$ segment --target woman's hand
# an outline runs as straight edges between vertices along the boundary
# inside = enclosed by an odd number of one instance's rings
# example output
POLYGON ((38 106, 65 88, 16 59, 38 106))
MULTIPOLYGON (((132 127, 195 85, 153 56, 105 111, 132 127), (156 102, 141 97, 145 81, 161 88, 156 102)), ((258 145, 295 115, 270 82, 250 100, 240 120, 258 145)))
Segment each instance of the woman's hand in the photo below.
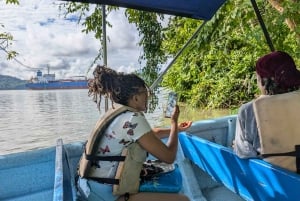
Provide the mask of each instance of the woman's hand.
POLYGON ((185 121, 183 122, 178 124, 178 130, 180 131, 184 131, 188 129, 188 127, 189 129, 192 124, 192 121, 185 121))
POLYGON ((178 119, 180 112, 179 107, 180 106, 176 105, 172 114, 171 119, 172 120, 175 122, 179 121, 178 120, 178 119))

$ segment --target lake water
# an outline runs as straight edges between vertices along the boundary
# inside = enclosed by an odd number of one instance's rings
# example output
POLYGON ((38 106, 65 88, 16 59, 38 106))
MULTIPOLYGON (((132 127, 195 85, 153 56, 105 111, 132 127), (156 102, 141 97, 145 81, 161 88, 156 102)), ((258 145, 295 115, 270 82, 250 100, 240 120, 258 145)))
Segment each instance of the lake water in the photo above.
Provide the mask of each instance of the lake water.
MULTIPOLYGON (((25 90, 8 90, 0 91, 0 155, 9 153, 13 153, 45 147, 54 146, 58 138, 62 138, 65 143, 80 141, 85 141, 88 137, 94 126, 101 115, 97 109, 96 105, 87 94, 88 89, 81 89, 79 90, 47 90, 43 91, 25 90)), ((159 104, 153 113, 146 113, 147 118, 152 126, 166 125, 169 122, 163 118, 163 108, 167 100, 167 92, 162 90, 158 95, 159 100, 159 104)), ((196 115, 191 116, 185 114, 189 119, 201 118, 196 115)), ((227 113, 227 111, 225 113, 211 114, 209 116, 219 116, 227 113)), ((194 111, 200 115, 208 114, 194 111)), ((101 110, 103 114, 104 109, 101 110)))
MULTIPOLYGON (((88 137, 94 126, 101 115, 104 111, 100 114, 95 104, 87 94, 88 89, 82 89, 78 90, 47 90, 43 91, 21 90, 8 90, 0 91, 0 155, 45 147, 54 146, 57 138, 62 138, 65 143, 79 141, 85 141, 88 137)), ((163 120, 161 104, 159 105, 154 113, 150 113, 146 115, 151 125, 156 126, 160 125, 163 120)), ((162 93, 158 96, 162 99, 160 101, 165 100, 166 93, 162 93)))

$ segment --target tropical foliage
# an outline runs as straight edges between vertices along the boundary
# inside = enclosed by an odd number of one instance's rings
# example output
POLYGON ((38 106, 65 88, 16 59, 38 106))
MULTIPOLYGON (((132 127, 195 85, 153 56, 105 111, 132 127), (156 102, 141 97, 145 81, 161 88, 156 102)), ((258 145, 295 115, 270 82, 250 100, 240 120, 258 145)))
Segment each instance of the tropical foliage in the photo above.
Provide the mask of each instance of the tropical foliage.
MULTIPOLYGON (((237 1, 229 1, 205 27, 199 35, 197 39, 178 61, 168 73, 164 80, 163 85, 171 88, 180 94, 181 100, 188 102, 193 105, 202 107, 221 108, 228 108, 237 107, 243 102, 248 101, 254 98, 257 91, 254 70, 255 62, 260 56, 270 52, 261 28, 249 1, 235 0, 237 1)), ((271 37, 276 50, 283 50, 291 54, 297 61, 299 67, 300 46, 300 42, 297 36, 299 27, 289 28, 285 22, 288 17, 297 23, 300 19, 299 4, 292 1, 287 5, 287 10, 292 6, 297 9, 292 12, 281 14, 274 11, 274 7, 269 3, 265 1, 257 1, 261 13, 271 37)), ((183 41, 189 37, 191 33, 186 26, 192 29, 196 29, 196 22, 190 19, 174 18, 170 21, 166 36, 164 47, 165 53, 174 55, 179 46, 183 45, 183 41), (175 27, 183 27, 178 29, 175 27)))
MULTIPOLYGON (((12 50, 9 50, 9 46, 10 46, 13 40, 13 36, 8 32, 5 31, 5 27, 3 23, 2 24, 0 20, 0 50, 1 50, 5 52, 7 56, 7 59, 11 59, 15 57, 17 54, 17 52, 12 50)), ((18 0, 6 0, 6 3, 18 4, 19 3, 18 0)))
MULTIPOLYGON (((179 94, 181 100, 189 103, 195 106, 217 108, 228 108, 237 107, 243 102, 248 101, 254 98, 257 91, 254 70, 255 61, 262 55, 271 51, 267 44, 259 23, 252 8, 251 1, 236 0, 227 2, 212 20, 207 23, 196 39, 183 53, 176 61, 164 78, 162 85, 167 87, 175 91, 179 94)), ((147 75, 146 79, 150 84, 155 79, 161 69, 161 65, 169 58, 175 55, 198 27, 203 22, 195 20, 178 17, 171 17, 166 28, 161 25, 163 18, 159 15, 127 9, 125 13, 128 18, 130 23, 135 23, 140 34, 141 38, 139 45, 145 49, 140 59, 146 61, 146 65, 141 71, 143 75, 147 75)), ((299 66, 300 46, 300 31, 299 27, 300 19, 300 3, 292 0, 285 1, 281 0, 258 0, 257 3, 276 50, 284 50, 291 54, 295 59, 299 66)), ((95 31, 97 37, 98 26, 96 22, 100 22, 102 20, 91 20, 94 16, 89 16, 85 22, 89 31, 95 31)))

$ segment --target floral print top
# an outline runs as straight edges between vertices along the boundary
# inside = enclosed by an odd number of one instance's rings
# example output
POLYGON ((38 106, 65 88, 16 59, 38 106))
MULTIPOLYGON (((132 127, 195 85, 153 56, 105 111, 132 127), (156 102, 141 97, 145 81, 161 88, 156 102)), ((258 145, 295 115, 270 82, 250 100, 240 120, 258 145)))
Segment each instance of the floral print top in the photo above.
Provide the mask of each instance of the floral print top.
MULTIPOLYGON (((124 147, 138 140, 142 136, 147 133, 151 132, 151 127, 149 123, 142 112, 134 112, 128 111, 123 113, 118 116, 113 120, 105 131, 101 140, 98 147, 98 155, 103 156, 113 156, 120 155, 124 147)), ((116 167, 118 163, 114 161, 113 162, 107 161, 100 161, 99 163, 100 169, 104 177, 113 177, 115 173, 116 167)))

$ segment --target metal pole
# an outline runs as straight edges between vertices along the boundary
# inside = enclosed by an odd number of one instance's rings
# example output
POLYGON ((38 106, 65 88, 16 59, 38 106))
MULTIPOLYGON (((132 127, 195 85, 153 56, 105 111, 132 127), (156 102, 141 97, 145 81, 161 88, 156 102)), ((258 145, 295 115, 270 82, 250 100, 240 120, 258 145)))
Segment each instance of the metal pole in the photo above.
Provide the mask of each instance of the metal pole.
POLYGON ((106 41, 107 43, 106 30, 106 13, 105 9, 106 11, 105 5, 102 5, 102 25, 103 41, 103 59, 105 67, 107 64, 107 46, 106 41))
POLYGON ((165 75, 168 70, 173 64, 181 54, 183 51, 191 42, 198 34, 202 28, 203 28, 206 23, 206 21, 204 21, 196 31, 191 37, 180 50, 175 56, 165 69, 158 77, 151 86, 150 89, 153 90, 161 81, 164 75, 165 75))
MULTIPOLYGON (((102 41, 103 57, 103 62, 104 66, 107 66, 107 49, 106 38, 107 40, 106 33, 106 18, 105 5, 102 5, 102 37, 103 35, 102 41)), ((108 109, 108 97, 105 97, 105 113, 108 109)))
POLYGON ((258 8, 257 4, 255 0, 251 0, 252 6, 253 7, 256 14, 258 20, 263 31, 265 37, 267 41, 267 43, 269 47, 272 52, 276 50, 275 49, 272 42, 269 34, 266 28, 265 24, 261 15, 258 8))

